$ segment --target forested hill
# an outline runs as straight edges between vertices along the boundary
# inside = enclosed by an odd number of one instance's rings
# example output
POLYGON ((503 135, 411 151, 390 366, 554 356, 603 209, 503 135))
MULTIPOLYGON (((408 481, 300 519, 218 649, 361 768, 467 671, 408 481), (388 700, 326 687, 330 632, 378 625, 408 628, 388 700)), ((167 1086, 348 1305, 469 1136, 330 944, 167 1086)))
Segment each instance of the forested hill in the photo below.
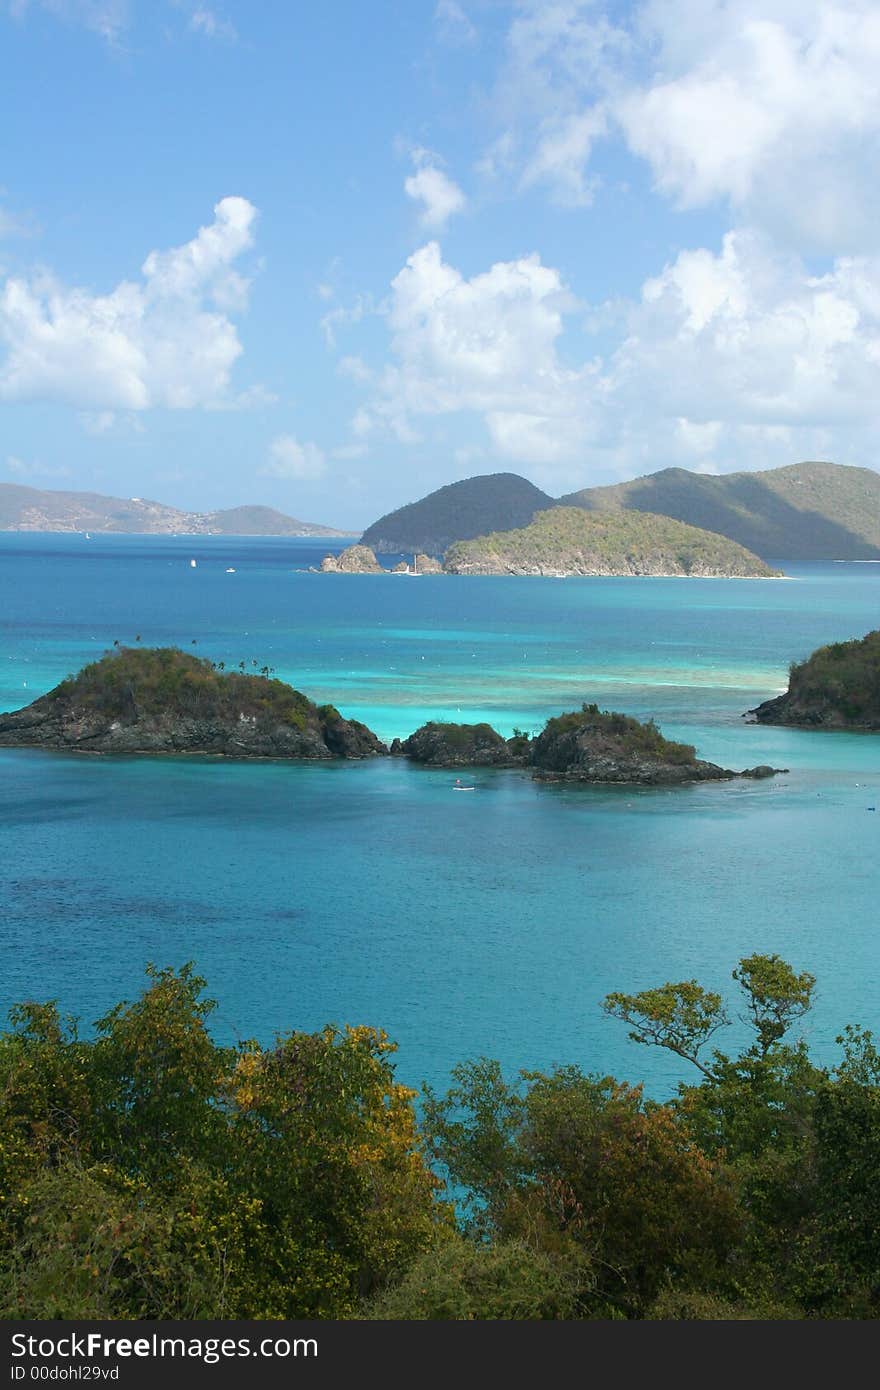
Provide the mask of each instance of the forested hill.
POLYGON ((528 525, 537 511, 554 505, 553 499, 522 477, 510 472, 468 478, 448 485, 415 502, 404 506, 379 519, 364 532, 361 542, 379 553, 424 552, 439 557, 455 541, 468 539, 494 531, 503 531, 528 525))
POLYGON ((560 499, 563 505, 604 512, 635 511, 662 514, 733 539, 765 559, 803 561, 880 559, 880 475, 872 470, 824 462, 807 462, 765 471, 712 476, 672 468, 616 485, 584 489, 560 499))
POLYGON ((444 568, 449 574, 494 574, 563 576, 576 575, 643 575, 745 577, 769 577, 776 573, 755 555, 729 539, 662 516, 626 513, 588 513, 575 507, 558 507, 539 512, 529 526, 459 542, 448 548, 444 568))
POLYGON ((265 506, 245 506, 205 512, 189 512, 144 498, 119 498, 90 492, 42 490, 16 484, 0 483, 0 531, 27 531, 162 534, 328 536, 347 534, 329 527, 299 520, 265 506))

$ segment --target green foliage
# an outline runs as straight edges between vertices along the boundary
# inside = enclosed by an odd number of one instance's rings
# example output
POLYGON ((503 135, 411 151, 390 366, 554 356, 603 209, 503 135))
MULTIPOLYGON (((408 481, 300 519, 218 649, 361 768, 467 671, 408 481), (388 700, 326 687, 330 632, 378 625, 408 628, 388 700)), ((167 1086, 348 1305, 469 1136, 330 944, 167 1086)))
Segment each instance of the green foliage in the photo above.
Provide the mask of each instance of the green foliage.
POLYGON ((523 1240, 499 1240, 489 1243, 459 1236, 443 1243, 416 1259, 402 1280, 371 1302, 366 1309, 367 1318, 388 1320, 563 1320, 576 1318, 588 1290, 579 1264, 533 1247, 523 1240))
POLYGON ((653 719, 643 722, 618 712, 601 711, 595 703, 585 704, 580 711, 570 712, 548 719, 535 749, 538 756, 544 745, 570 734, 587 734, 598 747, 603 742, 620 755, 657 759, 678 764, 693 764, 696 759, 695 747, 668 740, 663 736, 653 719))
POLYGON ((213 1006, 202 998, 203 981, 186 966, 179 972, 151 969, 143 996, 113 1009, 97 1023, 94 1039, 84 1042, 51 1005, 27 1005, 13 1011, 11 1029, 0 1038, 0 1314, 9 1317, 336 1317, 353 1315, 363 1295, 385 1285, 450 1226, 448 1211, 435 1197, 437 1182, 427 1165, 412 1106, 414 1093, 396 1083, 390 1058, 394 1050, 383 1034, 364 1028, 288 1034, 267 1051, 253 1045, 222 1049, 211 1040, 205 1025, 213 1006))
POLYGON ((578 507, 555 507, 538 512, 527 527, 490 533, 449 546, 444 567, 454 573, 519 573, 672 574, 769 575, 774 573, 757 556, 725 537, 666 517, 642 512, 588 512, 578 507))
POLYGON ((717 1031, 729 1021, 723 1009, 721 995, 703 989, 695 980, 674 984, 670 983, 632 995, 616 992, 607 996, 604 1002, 605 1011, 611 1016, 622 1020, 630 1026, 630 1038, 636 1042, 662 1046, 694 1064, 707 1075, 711 1074, 699 1057, 700 1050, 717 1031))
POLYGON ((790 671, 789 695, 793 705, 807 709, 814 708, 826 718, 829 712, 836 713, 843 722, 870 727, 880 727, 880 629, 870 632, 860 639, 832 644, 819 648, 804 662, 792 665, 790 671))
POLYGON ((644 1103, 641 1090, 565 1067, 548 1074, 522 1073, 520 1088, 508 1087, 495 1064, 484 1062, 458 1072, 458 1083, 442 1101, 432 1096, 424 1118, 434 1151, 455 1184, 468 1185, 480 1198, 470 1222, 485 1238, 525 1242, 578 1274, 578 1316, 642 1316, 670 1272, 683 1279, 708 1279, 729 1250, 737 1224, 735 1205, 724 1172, 696 1149, 685 1126, 677 1124, 671 1108, 644 1103))
POLYGON ((94 711, 108 718, 128 719, 152 715, 197 718, 204 721, 234 722, 242 718, 285 723, 301 730, 318 717, 314 706, 303 694, 267 674, 244 674, 244 662, 239 663, 240 671, 223 672, 209 661, 175 648, 145 648, 120 646, 59 684, 47 698, 68 704, 85 713, 94 711))
POLYGON ((150 970, 143 995, 109 1010, 87 1039, 52 1003, 19 1005, 0 1039, 0 1317, 87 1318, 727 1319, 880 1316, 880 1055, 869 1030, 847 1027, 835 1071, 815 1066, 804 1043, 787 1040, 813 998, 814 979, 772 954, 743 957, 734 973, 754 1037, 736 1058, 707 1047, 728 1016, 722 997, 691 980, 606 998, 607 1013, 626 1022, 635 1041, 662 1046, 695 1063, 702 1075, 663 1105, 645 1100, 640 1088, 570 1066, 506 1079, 498 1063, 485 1058, 457 1066, 445 1097, 426 1091, 420 1127, 410 1091, 394 1079, 393 1044, 379 1031, 364 1027, 287 1033, 266 1049, 253 1042, 220 1048, 208 1033, 212 1007, 193 968, 150 970), (460 1209, 459 1230, 439 1192, 442 1171, 460 1209))
MULTIPOLYGON (((719 994, 705 990, 695 980, 675 984, 670 983, 635 994, 616 992, 606 997, 603 1006, 608 1014, 631 1025, 630 1037, 637 1042, 661 1046, 694 1064, 708 1077, 719 1074, 728 1060, 722 1053, 715 1052, 716 1067, 712 1070, 700 1060, 699 1053, 709 1038, 730 1021, 719 994)), ((764 1059, 794 1023, 806 1013, 811 1004, 815 978, 807 972, 797 973, 776 955, 755 954, 742 960, 732 974, 746 996, 747 1018, 756 1032, 755 1054, 764 1059)))
POLYGON ((749 1020, 755 1028, 760 1056, 766 1056, 771 1047, 780 1040, 793 1024, 807 1012, 811 1005, 815 977, 807 972, 797 974, 777 955, 756 955, 740 960, 739 968, 731 972, 746 994, 749 1020))

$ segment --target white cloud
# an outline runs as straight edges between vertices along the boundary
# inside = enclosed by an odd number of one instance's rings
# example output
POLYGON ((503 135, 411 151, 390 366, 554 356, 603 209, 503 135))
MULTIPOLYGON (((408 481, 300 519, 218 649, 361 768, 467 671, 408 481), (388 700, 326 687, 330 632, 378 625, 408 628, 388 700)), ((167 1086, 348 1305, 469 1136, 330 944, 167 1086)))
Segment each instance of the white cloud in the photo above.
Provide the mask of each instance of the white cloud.
POLYGON ((23 482, 29 482, 33 480, 62 480, 71 477, 71 471, 67 466, 61 465, 54 466, 45 464, 40 461, 26 461, 10 454, 6 459, 6 473, 23 482))
POLYGON ((269 448, 269 459, 259 470, 261 475, 286 480, 307 481, 321 477, 325 471, 325 457, 323 452, 318 446, 310 442, 300 444, 292 434, 285 434, 274 439, 269 448))
POLYGON ((206 6, 202 5, 197 5, 191 14, 188 27, 191 31, 204 37, 232 42, 236 40, 238 36, 234 25, 206 6))
POLYGON ((14 18, 22 18, 32 4, 65 21, 82 25, 112 44, 116 42, 130 22, 130 5, 127 0, 10 0, 9 11, 14 18))
POLYGON ((880 208, 876 179, 864 176, 880 157, 880 11, 875 0, 695 0, 650 0, 642 14, 656 76, 635 86, 617 103, 617 113, 631 148, 650 162, 658 188, 686 209, 726 199, 742 216, 786 234, 793 242, 835 250, 876 244, 876 221, 880 208))
POLYGON ((770 466, 803 457, 836 457, 845 462, 872 462, 880 419, 880 257, 842 257, 823 275, 813 275, 796 255, 781 252, 754 231, 730 232, 717 252, 703 248, 686 251, 643 285, 640 296, 597 313, 606 334, 616 324, 616 337, 602 361, 588 355, 579 306, 569 295, 559 272, 534 256, 496 264, 470 279, 444 261, 436 242, 416 251, 393 282, 388 314, 392 358, 351 426, 354 438, 411 436, 433 418, 456 415, 477 422, 495 457, 528 467, 562 490, 599 477, 626 476, 674 463, 707 471, 770 466))
POLYGON ((424 227, 437 230, 442 229, 453 215, 463 210, 466 205, 466 199, 461 189, 437 165, 435 157, 422 150, 417 150, 411 155, 417 167, 416 172, 405 180, 404 187, 407 196, 423 205, 419 220, 424 227))
POLYGON ((737 222, 756 225, 801 251, 854 252, 876 248, 880 212, 880 183, 873 173, 880 161, 880 7, 875 0, 645 0, 627 13, 600 0, 513 0, 514 15, 506 34, 503 58, 490 103, 496 129, 477 168, 496 177, 507 175, 520 190, 541 183, 560 204, 588 205, 597 186, 589 165, 597 139, 622 139, 650 168, 657 191, 684 210, 726 204, 737 222))
POLYGON ((667 413, 690 420, 769 426, 855 424, 880 418, 880 396, 875 388, 880 364, 880 258, 840 258, 826 275, 811 276, 797 257, 781 254, 754 232, 729 232, 718 255, 704 249, 684 252, 658 276, 644 283, 641 302, 632 308, 628 334, 612 364, 615 391, 665 407, 667 413))
POLYGON ((457 0, 437 0, 434 16, 441 38, 452 46, 472 46, 478 41, 477 30, 462 7, 457 0))
POLYGON ((374 378, 374 373, 366 363, 359 357, 355 355, 349 355, 340 359, 337 370, 340 375, 345 376, 360 384, 370 383, 374 378))
POLYGON ((335 350, 337 344, 336 334, 338 328, 354 325, 375 312, 375 306, 370 294, 357 296, 350 307, 339 305, 328 311, 320 320, 320 327, 328 347, 335 350))
POLYGON ((539 141, 521 176, 521 187, 526 188, 541 182, 549 183, 554 200, 564 206, 587 206, 593 201, 597 180, 586 175, 586 165, 595 138, 604 134, 607 128, 606 116, 602 109, 597 107, 579 115, 568 116, 560 121, 552 120, 544 123, 539 141))
POLYGON ((331 451, 331 455, 334 459, 343 460, 354 460, 365 456, 368 452, 368 446, 363 443, 351 443, 344 445, 338 446, 331 451))
POLYGON ((498 128, 476 169, 495 178, 508 174, 521 190, 540 183, 547 187, 553 200, 562 205, 585 206, 591 202, 597 180, 586 170, 595 140, 608 129, 606 111, 634 43, 632 34, 613 22, 594 0, 514 0, 515 16, 506 34, 503 58, 490 105, 498 128))
POLYGON ((7 350, 0 360, 0 400, 46 399, 63 401, 85 410, 142 410, 157 406, 179 409, 222 403, 227 396, 231 369, 242 349, 230 314, 243 307, 248 285, 231 263, 252 245, 256 209, 243 197, 226 197, 216 204, 214 221, 187 243, 170 251, 152 251, 146 258, 139 281, 123 281, 107 295, 65 286, 48 273, 7 278, 0 291, 0 345, 7 350))
POLYGON ((418 437, 414 422, 419 418, 466 412, 479 416, 497 454, 525 463, 558 463, 581 453, 590 429, 589 384, 595 371, 590 363, 574 371, 558 360, 557 345, 566 312, 576 307, 557 270, 544 266, 536 255, 497 264, 469 280, 443 260, 439 246, 433 241, 416 252, 393 281, 388 317, 394 361, 385 372, 368 410, 360 411, 352 426, 359 437, 384 428, 400 440, 418 437))

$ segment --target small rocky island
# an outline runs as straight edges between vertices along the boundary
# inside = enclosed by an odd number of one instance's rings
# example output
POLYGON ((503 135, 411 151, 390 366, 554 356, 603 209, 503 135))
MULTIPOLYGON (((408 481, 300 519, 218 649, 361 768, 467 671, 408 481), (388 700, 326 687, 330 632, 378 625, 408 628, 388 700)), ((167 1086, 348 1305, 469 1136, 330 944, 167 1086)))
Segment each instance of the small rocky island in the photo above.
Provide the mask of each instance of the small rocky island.
POLYGON ((235 758, 362 759, 387 753, 387 749, 364 724, 343 718, 332 705, 315 706, 305 695, 269 675, 224 670, 222 666, 174 648, 120 647, 66 680, 22 710, 0 715, 0 747, 31 747, 52 750, 128 754, 217 754, 235 758))
POLYGON ((337 554, 328 553, 321 562, 320 573, 368 574, 407 574, 412 575, 439 574, 443 572, 442 564, 433 557, 421 552, 414 554, 411 565, 404 561, 399 562, 389 569, 382 566, 378 561, 375 553, 368 545, 358 544, 346 548, 337 554))
POLYGON ((357 544, 346 548, 337 554, 327 554, 321 562, 320 571, 324 573, 372 574, 381 574, 386 572, 377 560, 373 551, 367 546, 357 544))
POLYGON ((491 534, 452 544, 445 554, 444 571, 458 575, 579 576, 740 577, 771 578, 780 575, 752 553, 726 537, 694 527, 668 517, 638 512, 588 512, 576 507, 554 507, 537 513, 531 523, 524 528, 491 534))
POLYGON ((738 772, 698 759, 693 746, 667 741, 655 724, 585 704, 581 710, 552 717, 535 738, 519 730, 506 739, 488 724, 427 723, 403 741, 395 738, 389 750, 364 724, 344 718, 333 705, 317 705, 263 668, 259 674, 246 674, 244 661, 234 671, 176 648, 120 647, 108 653, 21 710, 0 715, 0 747, 27 747, 55 751, 118 754, 214 754, 236 759, 257 758, 312 760, 371 758, 391 754, 431 768, 518 768, 543 781, 656 785, 770 776, 779 769, 763 766, 738 772))
POLYGON ((757 722, 827 730, 880 731, 880 629, 869 632, 864 638, 831 644, 817 649, 806 661, 790 666, 788 691, 748 712, 757 722))
POLYGON ((518 731, 507 741, 487 723, 474 725, 432 722, 421 727, 405 741, 395 740, 389 752, 432 767, 519 767, 530 770, 533 777, 541 781, 665 785, 726 780, 738 777, 765 778, 783 770, 763 765, 737 772, 697 758, 694 746, 668 741, 652 721, 644 723, 623 714, 600 710, 596 704, 584 705, 581 710, 549 719, 541 733, 533 738, 518 731))

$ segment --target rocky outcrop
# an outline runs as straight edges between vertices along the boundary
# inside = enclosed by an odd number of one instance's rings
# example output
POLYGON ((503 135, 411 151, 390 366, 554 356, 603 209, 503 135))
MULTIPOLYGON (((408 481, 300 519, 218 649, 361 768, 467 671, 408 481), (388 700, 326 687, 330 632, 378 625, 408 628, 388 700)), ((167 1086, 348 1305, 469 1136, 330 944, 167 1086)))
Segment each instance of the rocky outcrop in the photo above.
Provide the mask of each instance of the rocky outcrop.
POLYGON ((413 564, 415 573, 420 574, 439 574, 443 573, 443 566, 439 560, 434 557, 422 552, 415 553, 413 564))
POLYGON ((510 767, 524 765, 529 741, 518 738, 506 740, 487 723, 465 724, 433 721, 426 724, 405 740, 395 739, 390 748, 392 756, 404 756, 419 764, 437 767, 510 767))
POLYGON ((344 549, 337 555, 329 554, 322 560, 320 568, 323 573, 368 574, 385 573, 378 562, 374 553, 368 546, 357 544, 344 549))
POLYGON ((805 661, 790 668, 789 687, 784 694, 764 702, 748 713, 756 722, 826 730, 880 731, 880 630, 874 630, 861 639, 831 644, 818 649, 805 661))
POLYGON ((644 724, 627 716, 584 705, 583 709, 548 720, 542 733, 534 738, 518 732, 508 740, 487 724, 427 723, 404 741, 395 739, 390 748, 391 755, 407 757, 420 765, 436 767, 484 767, 529 769, 536 780, 649 785, 671 785, 745 777, 760 779, 784 770, 763 765, 737 772, 697 758, 693 747, 665 739, 652 720, 644 724))
POLYGON ((215 754, 233 758, 362 759, 387 753, 385 745, 361 722, 345 719, 332 705, 317 706, 291 687, 264 676, 219 672, 212 664, 174 649, 121 649, 67 680, 23 709, 0 716, 0 747, 28 747, 52 750, 117 754, 215 754))
POLYGON ((531 742, 529 762, 538 780, 653 785, 667 785, 726 780, 739 777, 763 778, 785 770, 762 765, 756 768, 734 771, 697 758, 693 746, 666 740, 652 720, 644 723, 622 714, 599 710, 596 705, 584 705, 582 710, 550 719, 541 734, 531 742))

